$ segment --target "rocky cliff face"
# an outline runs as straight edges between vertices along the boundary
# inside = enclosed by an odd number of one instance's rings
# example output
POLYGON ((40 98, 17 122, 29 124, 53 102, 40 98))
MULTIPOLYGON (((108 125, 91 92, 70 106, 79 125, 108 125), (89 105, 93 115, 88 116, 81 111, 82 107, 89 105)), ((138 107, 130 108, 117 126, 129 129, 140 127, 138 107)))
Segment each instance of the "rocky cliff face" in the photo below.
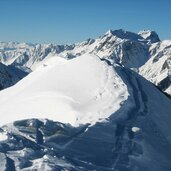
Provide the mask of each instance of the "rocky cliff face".
POLYGON ((149 49, 150 59, 141 67, 140 68, 140 74, 144 76, 147 79, 152 82, 156 85, 163 91, 170 95, 171 95, 171 41, 167 40, 169 41, 164 41, 152 44, 149 49))
POLYGON ((14 67, 15 66, 7 66, 1 63, 0 64, 0 90, 4 89, 13 85, 23 78, 27 75, 27 73, 19 69, 14 67))

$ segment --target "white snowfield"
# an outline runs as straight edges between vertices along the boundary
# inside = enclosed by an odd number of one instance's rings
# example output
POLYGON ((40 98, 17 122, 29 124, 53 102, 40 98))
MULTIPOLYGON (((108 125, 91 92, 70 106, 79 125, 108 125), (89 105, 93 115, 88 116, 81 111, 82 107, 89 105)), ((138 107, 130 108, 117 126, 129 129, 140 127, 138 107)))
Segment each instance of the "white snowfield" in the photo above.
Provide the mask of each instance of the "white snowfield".
POLYGON ((0 132, 0 141, 4 141, 8 139, 8 135, 6 133, 2 132, 0 132))
POLYGON ((103 120, 109 117, 115 111, 120 108, 120 104, 127 99, 128 95, 127 87, 118 75, 113 67, 108 65, 105 61, 102 61, 95 55, 86 54, 71 60, 66 60, 59 57, 52 57, 42 62, 38 69, 37 69, 22 80, 12 87, 4 90, 0 92, 0 125, 23 119, 36 118, 46 118, 65 123, 69 123, 75 126, 88 123, 94 124, 95 122, 103 120))

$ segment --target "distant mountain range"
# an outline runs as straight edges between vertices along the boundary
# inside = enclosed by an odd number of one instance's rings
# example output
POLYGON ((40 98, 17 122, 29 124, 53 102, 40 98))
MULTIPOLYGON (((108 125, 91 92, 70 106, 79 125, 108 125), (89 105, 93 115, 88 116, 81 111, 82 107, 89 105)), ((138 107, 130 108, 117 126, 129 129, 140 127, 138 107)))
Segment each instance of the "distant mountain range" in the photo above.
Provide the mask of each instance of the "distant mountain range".
POLYGON ((35 70, 38 65, 44 60, 52 56, 56 56, 64 58, 69 59, 88 53, 94 54, 102 58, 111 60, 114 63, 118 63, 128 68, 134 68, 137 72, 156 85, 163 91, 170 95, 171 95, 171 88, 170 69, 171 71, 170 63, 171 41, 169 40, 160 41, 159 37, 156 32, 147 30, 141 31, 137 34, 119 29, 121 30, 110 30, 104 35, 96 39, 89 39, 83 42, 70 45, 39 44, 16 43, 14 42, 4 43, 6 42, 0 42, 0 62, 6 65, 12 65, 21 69, 28 72, 28 71, 35 70))

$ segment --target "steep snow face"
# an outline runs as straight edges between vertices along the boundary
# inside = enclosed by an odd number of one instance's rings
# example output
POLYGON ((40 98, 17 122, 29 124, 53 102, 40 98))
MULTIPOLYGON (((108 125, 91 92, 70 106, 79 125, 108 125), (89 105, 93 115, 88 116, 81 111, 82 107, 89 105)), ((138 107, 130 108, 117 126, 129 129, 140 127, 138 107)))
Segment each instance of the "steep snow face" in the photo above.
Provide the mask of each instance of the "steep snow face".
POLYGON ((20 80, 27 75, 27 73, 18 69, 13 66, 6 66, 1 63, 0 64, 0 90, 2 90, 3 89, 11 86, 18 82, 20 80))
POLYGON ((138 34, 150 43, 155 43, 160 41, 159 37, 155 31, 145 30, 141 31, 138 33, 138 34))
POLYGON ((107 118, 120 107, 121 103, 126 100, 128 95, 127 88, 115 70, 112 65, 108 65, 105 61, 101 61, 97 56, 88 54, 69 60, 55 60, 61 58, 53 58, 49 61, 44 61, 41 66, 14 86, 1 92, 0 95, 0 116, 6 116, 1 118, 0 123, 1 125, 13 121, 28 118, 47 118, 65 123, 69 123, 75 126, 82 124, 89 123, 93 124, 98 121, 107 118))
POLYGON ((166 40, 158 43, 152 44, 149 50, 151 58, 140 68, 140 74, 150 81, 157 85, 162 90, 167 93, 171 95, 171 42, 170 40, 166 40))

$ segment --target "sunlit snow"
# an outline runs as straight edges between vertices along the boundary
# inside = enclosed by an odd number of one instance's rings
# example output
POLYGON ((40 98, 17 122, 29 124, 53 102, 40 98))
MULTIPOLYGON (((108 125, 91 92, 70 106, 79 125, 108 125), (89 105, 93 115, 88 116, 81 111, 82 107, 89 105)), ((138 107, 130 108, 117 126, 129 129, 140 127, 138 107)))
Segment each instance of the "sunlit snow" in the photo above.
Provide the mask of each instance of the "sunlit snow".
POLYGON ((108 117, 120 107, 120 103, 127 99, 128 93, 127 88, 121 79, 117 74, 113 66, 109 66, 105 61, 101 61, 97 56, 88 54, 69 60, 60 60, 60 57, 56 61, 52 58, 44 63, 38 68, 14 86, 1 92, 0 93, 0 116, 5 116, 0 119, 0 125, 17 120, 32 118, 46 118, 65 123, 69 123, 76 126, 80 124, 91 123, 91 124, 108 117))

